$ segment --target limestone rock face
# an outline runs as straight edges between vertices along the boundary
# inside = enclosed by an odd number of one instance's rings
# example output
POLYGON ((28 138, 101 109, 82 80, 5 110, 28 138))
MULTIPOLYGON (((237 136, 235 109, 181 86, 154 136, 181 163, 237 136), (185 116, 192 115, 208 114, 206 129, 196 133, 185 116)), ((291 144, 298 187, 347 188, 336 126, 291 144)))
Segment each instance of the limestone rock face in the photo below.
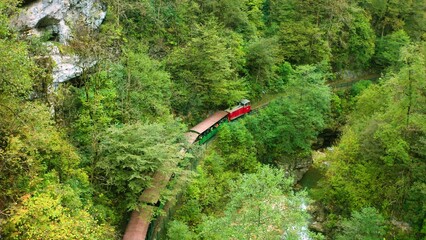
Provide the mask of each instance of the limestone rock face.
MULTIPOLYGON (((78 23, 94 29, 98 28, 102 23, 106 15, 106 7, 102 4, 100 0, 36 0, 34 1, 25 1, 25 5, 20 15, 11 22, 12 27, 16 28, 21 32, 28 35, 40 36, 44 33, 49 32, 52 36, 51 40, 66 45, 72 38, 72 33, 78 23)), ((54 85, 72 79, 81 75, 85 67, 89 67, 95 64, 95 60, 82 59, 77 56, 62 55, 57 47, 47 43, 47 46, 50 50, 50 55, 56 64, 53 70, 53 81, 54 85)))
POLYGON ((104 5, 98 0, 38 0, 30 3, 25 6, 21 14, 17 18, 12 21, 12 25, 22 31, 26 31, 30 34, 40 34, 44 32, 49 31, 58 36, 58 41, 64 44, 71 38, 71 30, 75 25, 76 23, 81 22, 90 27, 95 28, 99 27, 106 15, 106 10, 104 5))
POLYGON ((59 50, 57 46, 50 46, 50 57, 55 61, 56 65, 53 70, 53 84, 56 89, 58 84, 80 76, 85 68, 89 68, 96 64, 96 60, 90 59, 82 59, 76 55, 70 56, 66 55, 62 55, 59 50))

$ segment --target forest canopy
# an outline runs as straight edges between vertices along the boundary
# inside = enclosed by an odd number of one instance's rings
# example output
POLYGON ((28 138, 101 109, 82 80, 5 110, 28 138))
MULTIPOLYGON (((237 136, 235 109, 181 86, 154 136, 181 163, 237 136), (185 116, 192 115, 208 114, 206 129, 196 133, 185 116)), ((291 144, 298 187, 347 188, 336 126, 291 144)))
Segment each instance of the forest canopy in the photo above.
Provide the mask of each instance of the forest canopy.
POLYGON ((426 75, 425 71, 426 3, 422 0, 341 0, 337 1, 259 0, 167 0, 160 1, 104 0, 106 18, 97 30, 75 24, 71 39, 66 46, 56 41, 51 31, 36 37, 16 30, 12 21, 31 1, 2 0, 0 8, 0 238, 13 239, 121 239, 131 211, 142 206, 137 197, 151 185, 154 173, 169 166, 173 176, 168 194, 163 194, 161 204, 174 198, 171 184, 181 187, 183 207, 178 209, 166 235, 171 239, 244 238, 248 236, 295 237, 292 227, 308 224, 306 212, 299 209, 302 202, 314 202, 324 209, 324 228, 320 233, 308 232, 312 239, 343 239, 357 235, 359 239, 420 239, 426 236, 425 208, 426 173, 426 75), (249 116, 222 126, 217 136, 203 153, 195 150, 182 159, 179 152, 188 146, 183 136, 185 131, 216 111, 230 107, 244 97, 254 104, 266 100, 265 106, 249 116), (342 132, 333 149, 325 152, 324 177, 310 194, 292 192, 294 171, 303 161, 311 160, 312 150, 320 141, 318 136, 325 130, 342 132), (59 52, 97 60, 93 66, 85 68, 82 75, 54 86, 52 75, 55 63, 48 53, 53 45, 59 52), (263 218, 273 219, 271 229, 265 231, 265 222, 258 219, 263 218), (274 210, 278 205, 289 212, 274 210), (348 91, 337 87, 347 84, 348 91), (365 221, 376 219, 366 227, 365 221), (222 224, 229 227, 217 231, 222 224), (179 183, 178 176, 187 183, 179 183), (257 184, 268 187, 252 187, 257 184))

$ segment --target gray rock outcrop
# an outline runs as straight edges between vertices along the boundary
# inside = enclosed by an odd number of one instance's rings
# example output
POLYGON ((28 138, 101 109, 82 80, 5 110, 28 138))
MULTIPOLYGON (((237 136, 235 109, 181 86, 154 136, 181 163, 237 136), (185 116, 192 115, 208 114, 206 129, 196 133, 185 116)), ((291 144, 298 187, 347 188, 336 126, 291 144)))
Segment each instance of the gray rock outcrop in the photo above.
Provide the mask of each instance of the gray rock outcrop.
POLYGON ((59 42, 65 44, 72 37, 71 30, 74 27, 76 23, 81 22, 90 27, 95 28, 99 27, 103 21, 106 15, 106 9, 100 0, 37 0, 26 5, 20 15, 12 21, 12 25, 18 29, 19 31, 26 32, 31 35, 39 35, 47 31, 58 36, 59 42))
POLYGON ((90 59, 83 59, 78 56, 74 55, 70 56, 61 54, 57 46, 49 46, 50 52, 50 56, 56 65, 53 69, 52 75, 53 79, 53 84, 56 89, 59 84, 82 75, 84 69, 92 67, 96 64, 96 60, 90 59))
POLYGON ((293 178, 295 183, 299 182, 302 178, 303 176, 309 169, 312 166, 313 162, 312 156, 308 155, 310 156, 298 157, 290 157, 282 156, 282 163, 279 164, 280 168, 284 169, 286 171, 286 175, 293 178))
MULTIPOLYGON (((34 1, 26 1, 22 11, 18 17, 11 21, 11 25, 25 35, 40 36, 45 33, 51 34, 52 38, 51 40, 65 45, 72 39, 72 33, 78 24, 82 24, 88 27, 95 29, 101 25, 106 15, 106 8, 100 0, 38 0, 34 1)), ((79 56, 62 54, 57 47, 51 44, 47 44, 48 49, 50 49, 50 55, 56 64, 53 70, 53 81, 54 85, 70 80, 81 75, 85 67, 89 67, 95 64, 95 60, 81 59, 79 56)))

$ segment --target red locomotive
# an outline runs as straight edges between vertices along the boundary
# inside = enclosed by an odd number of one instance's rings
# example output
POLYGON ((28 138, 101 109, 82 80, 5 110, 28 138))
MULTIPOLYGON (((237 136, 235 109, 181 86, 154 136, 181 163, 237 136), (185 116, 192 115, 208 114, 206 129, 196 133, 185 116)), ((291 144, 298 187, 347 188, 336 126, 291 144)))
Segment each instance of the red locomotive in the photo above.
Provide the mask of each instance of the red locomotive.
POLYGON ((250 112, 251 110, 250 101, 246 99, 244 99, 240 101, 237 106, 235 106, 224 111, 228 112, 228 120, 231 121, 241 116, 250 112))

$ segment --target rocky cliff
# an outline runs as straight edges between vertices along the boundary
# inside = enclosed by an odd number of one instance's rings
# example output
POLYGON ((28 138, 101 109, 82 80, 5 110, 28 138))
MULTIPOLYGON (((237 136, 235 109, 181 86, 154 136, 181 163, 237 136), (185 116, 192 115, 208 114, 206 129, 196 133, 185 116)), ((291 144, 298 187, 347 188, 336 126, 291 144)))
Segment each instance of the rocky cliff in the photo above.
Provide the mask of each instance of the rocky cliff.
POLYGON ((88 27, 96 29, 101 25, 106 15, 106 6, 99 0, 40 0, 32 1, 24 1, 24 5, 21 14, 11 22, 12 26, 24 34, 32 36, 40 36, 47 33, 51 35, 50 41, 56 44, 45 44, 50 51, 50 55, 56 64, 53 70, 53 84, 55 85, 72 79, 81 75, 84 68, 92 66, 95 62, 80 58, 79 56, 62 54, 59 50, 58 45, 65 45, 72 39, 76 24, 82 24, 88 27))
POLYGON ((294 183, 298 183, 302 178, 303 176, 309 169, 312 165, 313 164, 313 160, 311 155, 305 155, 307 156, 289 157, 282 156, 282 162, 278 164, 280 168, 285 170, 288 177, 292 177, 294 179, 294 183))

